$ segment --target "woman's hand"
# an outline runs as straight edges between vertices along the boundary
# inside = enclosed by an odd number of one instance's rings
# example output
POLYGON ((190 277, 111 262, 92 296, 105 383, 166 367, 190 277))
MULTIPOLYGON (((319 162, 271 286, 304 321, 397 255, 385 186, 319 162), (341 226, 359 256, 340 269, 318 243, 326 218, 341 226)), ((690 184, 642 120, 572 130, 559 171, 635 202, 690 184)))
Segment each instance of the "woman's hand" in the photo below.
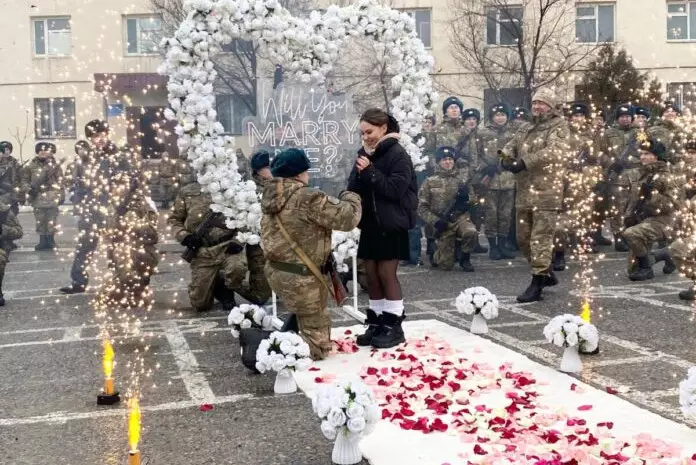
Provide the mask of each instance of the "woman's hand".
POLYGON ((360 156, 356 161, 356 166, 358 171, 361 172, 368 167, 371 164, 370 159, 364 156, 360 156))

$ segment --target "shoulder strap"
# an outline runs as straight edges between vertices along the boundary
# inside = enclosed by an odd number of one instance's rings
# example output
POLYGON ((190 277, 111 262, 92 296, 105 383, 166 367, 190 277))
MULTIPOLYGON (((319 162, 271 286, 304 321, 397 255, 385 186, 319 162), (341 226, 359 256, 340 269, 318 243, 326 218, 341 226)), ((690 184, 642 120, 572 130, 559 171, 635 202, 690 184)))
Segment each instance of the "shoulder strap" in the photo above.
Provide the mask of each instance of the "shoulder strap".
POLYGON ((314 263, 299 246, 292 238, 287 230, 284 226, 277 214, 276 214, 274 217, 282 235, 289 244, 292 250, 305 265, 309 268, 312 273, 323 285, 326 288, 330 295, 334 295, 320 271, 314 263))

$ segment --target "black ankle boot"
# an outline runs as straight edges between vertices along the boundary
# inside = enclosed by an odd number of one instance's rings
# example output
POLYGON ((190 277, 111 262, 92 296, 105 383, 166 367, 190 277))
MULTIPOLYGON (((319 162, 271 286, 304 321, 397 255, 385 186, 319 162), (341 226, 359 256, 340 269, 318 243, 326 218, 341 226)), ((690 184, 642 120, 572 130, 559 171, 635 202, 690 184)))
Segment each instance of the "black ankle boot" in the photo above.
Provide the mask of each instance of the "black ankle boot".
POLYGON ((299 333, 299 326, 297 316, 293 313, 287 318, 282 326, 279 331, 282 332, 291 332, 299 333))
POLYGON ((507 238, 504 236, 498 236, 498 248, 500 255, 502 259, 512 259, 516 258, 516 254, 513 247, 509 246, 507 238))
POLYGON ((614 245, 615 251, 620 252, 628 252, 629 250, 628 246, 627 246, 623 237, 621 234, 615 234, 614 237, 614 245))
POLYGON ((47 236, 43 234, 39 236, 39 243, 34 247, 35 251, 39 251, 48 250, 49 246, 48 245, 47 236))
POLYGON ((52 250, 56 248, 56 246, 54 236, 53 234, 46 236, 46 250, 52 250))
POLYGON ((632 281, 643 281, 655 278, 650 261, 649 257, 650 256, 646 255, 641 257, 635 257, 638 265, 629 275, 629 279, 632 281))
POLYGON ((87 287, 76 283, 74 283, 69 286, 62 287, 58 290, 64 294, 73 294, 84 293, 87 287))
POLYGON ((489 245, 489 259, 494 261, 501 260, 502 258, 500 247, 500 243, 494 235, 487 237, 489 245))
POLYGON ((604 237, 601 230, 597 230, 594 234, 592 238, 594 242, 597 246, 609 246, 613 245, 611 240, 604 237))
POLYGON ((552 267, 554 271, 564 271, 566 268, 565 254, 564 251, 555 251, 554 254, 552 263, 552 267))
POLYGON ((532 302, 539 301, 543 300, 542 292, 544 285, 544 281, 548 278, 543 275, 533 275, 531 283, 521 295, 517 296, 516 300, 521 303, 527 303, 532 302))
POLYGON ((657 249, 654 252, 655 263, 659 262, 664 261, 663 272, 665 274, 671 274, 675 271, 677 267, 672 258, 669 252, 669 248, 663 248, 657 249))
POLYGON ((372 347, 380 349, 385 349, 394 347, 406 341, 402 326, 403 316, 399 316, 385 312, 381 315, 383 324, 381 332, 372 338, 372 347))
POLYGON ((542 286, 545 287, 549 287, 556 286, 559 282, 552 268, 550 268, 546 271, 548 271, 548 275, 544 275, 544 279, 542 282, 542 286))
POLYGON ((459 261, 459 265, 462 269, 463 271, 468 272, 473 272, 474 268, 470 260, 471 256, 470 253, 461 253, 460 256, 459 261))
POLYGON ((364 334, 357 336, 356 340, 357 346, 368 346, 372 344, 374 337, 380 335, 383 329, 383 320, 382 315, 378 315, 373 310, 368 308, 366 311, 366 319, 364 323, 367 327, 364 334))
POLYGON ((434 256, 436 249, 436 240, 431 238, 427 239, 426 253, 431 267, 436 268, 437 264, 435 263, 434 256))
POLYGON ((256 354, 261 341, 269 338, 272 331, 267 331, 256 328, 248 328, 240 330, 239 340, 242 364, 247 368, 258 374, 259 372, 256 368, 256 354))

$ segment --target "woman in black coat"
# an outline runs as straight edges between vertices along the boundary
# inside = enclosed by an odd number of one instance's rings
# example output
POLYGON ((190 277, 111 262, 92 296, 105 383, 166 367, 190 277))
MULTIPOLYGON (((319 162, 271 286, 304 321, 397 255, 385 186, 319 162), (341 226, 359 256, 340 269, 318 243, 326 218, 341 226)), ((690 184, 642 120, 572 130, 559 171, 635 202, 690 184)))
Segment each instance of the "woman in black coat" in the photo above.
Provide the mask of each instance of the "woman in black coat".
POLYGON ((369 305, 366 323, 367 329, 364 335, 358 336, 358 345, 371 345, 376 348, 391 348, 405 341, 401 323, 404 317, 404 307, 401 287, 396 273, 400 260, 409 260, 409 242, 408 231, 414 227, 417 217, 417 181, 411 159, 399 142, 399 124, 392 116, 379 109, 369 109, 361 116, 360 124, 363 146, 359 151, 355 166, 350 175, 348 189, 359 194, 362 200, 362 218, 359 225, 361 235, 358 250, 358 258, 364 260, 368 281, 369 305))

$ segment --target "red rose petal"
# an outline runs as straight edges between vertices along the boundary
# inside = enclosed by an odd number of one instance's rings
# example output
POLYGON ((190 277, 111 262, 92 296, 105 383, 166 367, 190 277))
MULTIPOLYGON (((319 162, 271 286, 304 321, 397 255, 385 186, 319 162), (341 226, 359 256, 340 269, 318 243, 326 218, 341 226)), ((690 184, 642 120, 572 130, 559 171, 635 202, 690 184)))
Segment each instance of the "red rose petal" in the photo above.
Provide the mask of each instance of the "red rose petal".
POLYGON ((325 380, 321 377, 315 377, 314 380, 315 383, 323 383, 324 381, 325 380))
POLYGON ((344 334, 347 335, 351 335, 352 333, 352 331, 350 330, 345 330, 344 334))
POLYGON ((486 455, 489 453, 478 444, 476 444, 473 450, 476 455, 486 455))
POLYGON ((200 405, 199 410, 202 412, 206 412, 214 409, 214 405, 205 403, 200 405))
POLYGON ((378 374, 378 372, 377 368, 372 367, 368 367, 367 370, 367 375, 373 376, 378 374))
POLYGON ((571 391, 576 391, 576 390, 578 386, 576 383, 572 383, 570 387, 571 391))
POLYGON ((311 367, 307 370, 310 371, 314 371, 312 372, 320 371, 320 368, 316 367, 311 367))
POLYGON ((607 393, 614 395, 618 394, 618 391, 615 389, 609 386, 607 386, 606 389, 607 393))
POLYGON ((580 411, 588 411, 592 409, 593 408, 592 405, 581 405, 583 406, 579 406, 578 409, 580 411))

